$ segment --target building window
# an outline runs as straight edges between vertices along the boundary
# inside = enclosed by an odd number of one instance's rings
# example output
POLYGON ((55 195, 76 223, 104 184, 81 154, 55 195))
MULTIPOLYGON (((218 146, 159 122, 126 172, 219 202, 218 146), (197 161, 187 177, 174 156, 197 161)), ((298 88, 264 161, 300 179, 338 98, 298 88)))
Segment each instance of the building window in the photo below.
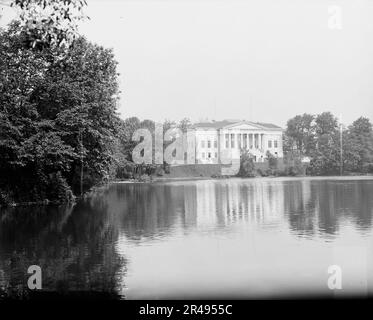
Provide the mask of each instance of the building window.
POLYGON ((205 159, 205 154, 206 153, 202 152, 202 158, 205 159))
POLYGON ((216 151, 215 154, 215 158, 218 158, 218 155, 216 151))
POLYGON ((272 148, 272 141, 270 140, 268 140, 268 148, 272 148))
POLYGON ((225 134, 226 144, 226 148, 229 148, 229 134, 225 134))
POLYGON ((218 141, 214 140, 214 148, 217 148, 217 142, 218 141))
POLYGON ((274 148, 278 148, 278 141, 276 140, 274 140, 274 148))
POLYGON ((243 148, 246 149, 247 149, 247 134, 243 134, 243 148))
POLYGON ((205 148, 205 142, 203 139, 201 142, 201 147, 204 148, 205 148))
POLYGON ((235 140, 234 142, 235 138, 235 134, 231 134, 231 148, 235 148, 235 140))
POLYGON ((209 160, 211 157, 211 153, 209 151, 208 156, 209 160))
POLYGON ((241 134, 238 134, 237 137, 237 147, 240 148, 241 148, 241 136, 242 138, 241 134))
POLYGON ((211 148, 211 142, 209 139, 207 142, 207 147, 210 148, 211 148))

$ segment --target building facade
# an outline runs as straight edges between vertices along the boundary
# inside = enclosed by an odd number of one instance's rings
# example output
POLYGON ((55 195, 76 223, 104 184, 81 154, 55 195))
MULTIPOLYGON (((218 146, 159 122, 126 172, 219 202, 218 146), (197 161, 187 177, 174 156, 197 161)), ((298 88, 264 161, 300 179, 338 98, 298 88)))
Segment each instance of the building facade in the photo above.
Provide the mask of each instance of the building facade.
POLYGON ((283 143, 282 139, 283 129, 273 124, 261 123, 257 123, 246 121, 235 121, 226 120, 222 121, 218 121, 198 123, 194 125, 195 132, 196 154, 196 163, 225 163, 231 159, 240 159, 240 154, 242 149, 247 150, 252 154, 255 162, 264 162, 268 151, 275 156, 281 158, 283 157, 283 143))

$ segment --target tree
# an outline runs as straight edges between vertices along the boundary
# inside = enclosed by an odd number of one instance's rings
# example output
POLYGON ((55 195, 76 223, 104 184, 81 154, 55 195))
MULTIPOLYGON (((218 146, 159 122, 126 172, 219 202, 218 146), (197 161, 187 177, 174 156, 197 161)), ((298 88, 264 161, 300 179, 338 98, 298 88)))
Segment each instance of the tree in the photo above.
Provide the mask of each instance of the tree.
POLYGON ((87 2, 83 0, 12 0, 11 5, 20 9, 20 32, 25 34, 25 43, 28 47, 40 49, 54 46, 69 45, 78 37, 77 28, 78 22, 86 18, 83 12, 84 7, 87 6, 87 2))
POLYGON ((313 115, 308 114, 304 113, 303 115, 298 115, 291 119, 287 123, 287 127, 285 133, 285 146, 288 151, 292 151, 295 143, 296 149, 303 155, 309 155, 314 150, 315 144, 314 135, 315 137, 313 122, 315 118, 313 115))
POLYGON ((305 168, 302 163, 302 158, 299 151, 294 151, 292 152, 287 152, 284 157, 285 170, 284 174, 287 175, 291 176, 304 175, 305 173, 305 168))
POLYGON ((317 145, 317 149, 314 153, 311 158, 310 165, 308 172, 315 175, 334 175, 339 174, 341 162, 340 161, 340 140, 338 132, 333 134, 324 134, 318 138, 317 145))
POLYGON ((272 172, 273 171, 277 170, 278 166, 278 158, 273 155, 270 151, 267 151, 266 157, 267 157, 269 168, 272 172))
POLYGON ((286 162, 294 162, 288 159, 297 159, 297 163, 305 155, 309 156, 311 160, 308 172, 317 175, 324 175, 339 174, 342 166, 342 172, 347 171, 359 173, 373 172, 373 129, 369 119, 361 117, 354 122, 348 129, 339 126, 338 120, 334 115, 329 112, 324 112, 316 116, 304 114, 296 116, 288 121, 284 141, 284 149, 286 162), (341 155, 341 142, 342 144, 342 158, 341 155), (342 130, 342 140, 341 135, 340 130, 342 130))
MULTIPOLYGON (((134 133, 137 129, 143 128, 144 129, 148 129, 153 136, 155 128, 155 124, 154 121, 147 119, 141 121, 136 117, 131 117, 126 119, 120 123, 120 131, 119 138, 121 146, 122 151, 125 157, 128 161, 132 161, 132 152, 134 148, 139 142, 132 141, 132 137, 134 133)), ((153 142, 153 149, 155 147, 153 142)))
POLYGON ((329 112, 324 112, 316 116, 315 121, 316 144, 316 148, 311 157, 309 172, 316 175, 324 175, 339 174, 341 167, 341 157, 340 152, 341 144, 337 118, 329 112))
POLYGON ((316 116, 315 121, 315 131, 318 137, 320 137, 324 135, 330 135, 335 134, 335 133, 338 129, 338 121, 336 117, 332 114, 329 112, 324 112, 316 116))
POLYGON ((368 118, 361 117, 354 121, 352 125, 348 129, 348 134, 345 140, 345 145, 348 146, 349 156, 350 161, 348 162, 348 166, 350 170, 361 172, 366 172, 372 170, 369 168, 373 167, 373 134, 372 125, 368 118))
POLYGON ((79 160, 73 162, 69 180, 75 191, 78 184, 77 173, 81 168, 81 156, 84 160, 87 189, 108 175, 108 169, 111 159, 111 152, 110 147, 118 131, 118 118, 116 112, 116 107, 119 93, 117 79, 118 75, 116 71, 117 63, 111 50, 89 43, 85 38, 81 37, 74 44, 69 50, 63 60, 54 63, 47 72, 43 84, 34 90, 31 99, 38 107, 38 111, 41 116, 54 120, 57 128, 61 133, 63 141, 74 148, 79 156, 79 160))
POLYGON ((140 124, 141 124, 140 120, 136 117, 131 117, 121 121, 120 126, 119 137, 120 149, 124 156, 128 161, 132 161, 132 151, 135 146, 136 146, 137 142, 133 141, 132 140, 133 133, 138 129, 140 128, 140 124))
POLYGON ((171 120, 166 119, 163 124, 163 131, 165 132, 171 128, 173 128, 177 126, 176 122, 171 120))
POLYGON ((188 132, 186 131, 192 127, 192 123, 190 119, 188 118, 183 118, 179 123, 178 125, 182 132, 188 132))
MULTIPOLYGON (((49 185, 49 176, 54 173, 68 169, 74 156, 72 149, 65 145, 56 135, 53 123, 45 119, 40 118, 38 112, 36 104, 32 102, 30 98, 32 93, 44 80, 44 74, 50 64, 43 53, 26 50, 23 45, 24 35, 17 33, 18 23, 14 23, 9 26, 8 31, 0 30, 0 85, 0 152, 2 156, 0 160, 0 187, 4 198, 12 200, 13 196, 24 201, 31 199, 46 198, 50 190, 49 185), (39 184, 40 188, 36 189, 34 184, 39 184)), ((64 184, 63 178, 60 183, 64 184)))
POLYGON ((237 175, 239 177, 254 177, 255 175, 255 166, 253 156, 250 152, 246 150, 242 150, 241 152, 240 159, 240 167, 239 171, 237 175))
POLYGON ((5 31, 0 31, 0 105, 0 150, 3 156, 0 160, 0 188, 7 197, 32 201, 53 198, 48 187, 58 177, 62 185, 67 185, 76 193, 80 188, 80 171, 84 168, 84 184, 86 189, 107 177, 109 164, 112 160, 111 146, 117 133, 118 121, 116 110, 118 91, 116 64, 112 51, 90 43, 84 38, 77 39, 62 58, 56 59, 59 48, 51 48, 40 50, 29 50, 23 46, 24 34, 16 32, 19 24, 14 23, 5 31))
MULTIPOLYGON (((177 127, 177 123, 174 121, 166 119, 163 124, 163 133, 165 134, 168 130, 172 128, 176 128, 177 127)), ((163 150, 165 150, 172 142, 173 141, 168 141, 164 140, 163 143, 163 150)))

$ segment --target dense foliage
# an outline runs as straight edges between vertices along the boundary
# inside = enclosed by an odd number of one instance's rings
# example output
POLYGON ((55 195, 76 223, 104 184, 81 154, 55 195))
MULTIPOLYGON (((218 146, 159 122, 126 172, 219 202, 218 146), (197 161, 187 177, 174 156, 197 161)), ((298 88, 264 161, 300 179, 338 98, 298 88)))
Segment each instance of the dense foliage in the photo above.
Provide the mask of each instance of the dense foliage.
POLYGON ((315 116, 307 114, 298 115, 288 121, 284 139, 284 145, 285 157, 294 154, 299 154, 299 158, 308 157, 310 160, 310 165, 308 169, 308 173, 318 175, 327 175, 345 173, 373 173, 373 134, 372 125, 367 118, 361 117, 352 123, 353 124, 346 128, 339 123, 337 118, 329 112, 325 112, 315 116))
POLYGON ((253 160, 253 155, 247 150, 242 150, 240 156, 240 168, 238 173, 237 176, 245 178, 246 177, 255 177, 256 173, 254 159, 253 160))
POLYGON ((84 191, 108 176, 108 169, 112 156, 112 144, 119 125, 119 120, 116 114, 116 105, 118 92, 116 64, 112 51, 90 43, 82 37, 75 40, 71 47, 62 49, 58 47, 39 49, 32 49, 25 46, 25 33, 20 30, 19 23, 13 23, 8 29, 0 31, 0 188, 0 202, 24 202, 46 200, 65 200, 81 192, 81 177, 84 191))
POLYGON ((20 29, 25 35, 24 42, 27 47, 40 49, 44 48, 48 48, 56 46, 70 46, 78 36, 77 32, 78 22, 88 17, 84 16, 83 9, 87 4, 86 0, 12 0, 10 5, 20 10, 20 29))

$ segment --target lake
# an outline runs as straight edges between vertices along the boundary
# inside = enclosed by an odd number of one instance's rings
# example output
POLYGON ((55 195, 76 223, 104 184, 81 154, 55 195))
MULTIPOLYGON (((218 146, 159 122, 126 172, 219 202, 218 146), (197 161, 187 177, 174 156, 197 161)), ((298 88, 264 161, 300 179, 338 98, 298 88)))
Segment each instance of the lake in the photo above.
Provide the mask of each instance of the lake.
POLYGON ((145 183, 120 183, 111 185, 92 196, 73 205, 11 208, 0 212, 0 288, 14 293, 21 292, 27 284, 27 270, 30 265, 39 265, 42 270, 43 290, 66 293, 87 291, 108 293, 116 298, 133 299, 234 298, 340 297, 353 295, 362 296, 373 295, 373 178, 331 178, 275 178, 204 180, 145 183), (341 276, 342 289, 331 290, 327 284, 336 269, 341 276))

